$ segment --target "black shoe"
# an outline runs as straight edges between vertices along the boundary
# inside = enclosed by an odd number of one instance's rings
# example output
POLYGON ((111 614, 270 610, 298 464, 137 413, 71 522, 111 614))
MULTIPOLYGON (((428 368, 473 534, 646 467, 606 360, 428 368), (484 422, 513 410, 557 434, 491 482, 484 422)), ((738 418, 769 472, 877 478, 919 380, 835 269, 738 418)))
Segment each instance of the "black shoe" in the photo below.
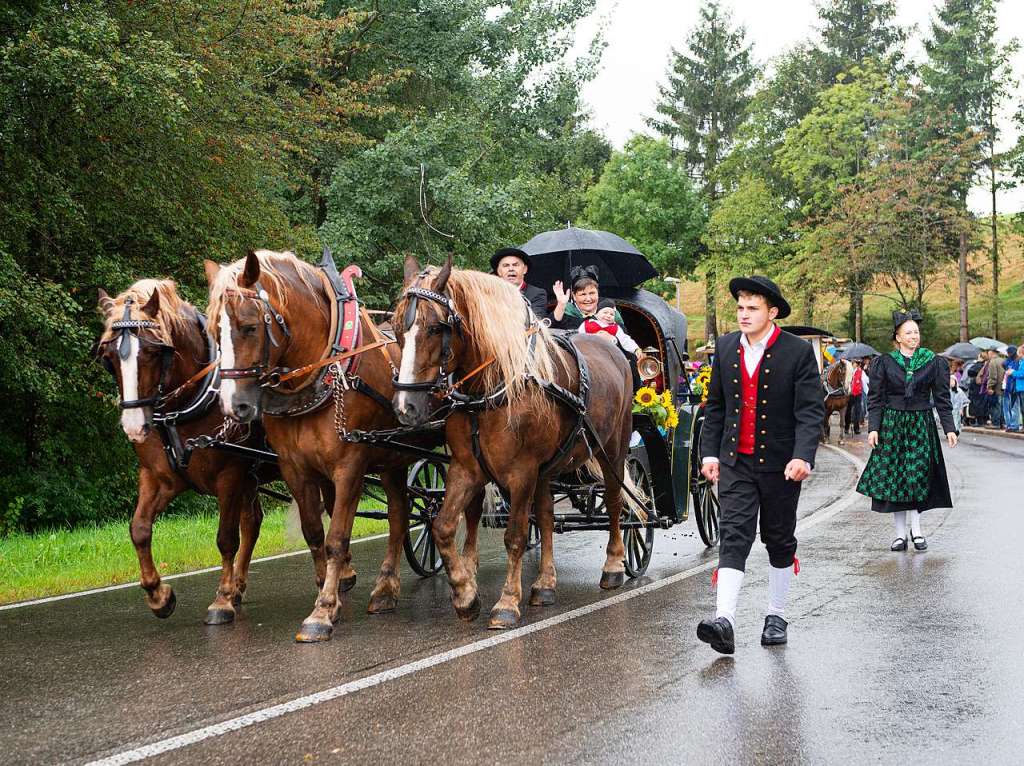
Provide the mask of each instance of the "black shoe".
POLYGON ((735 650, 734 633, 733 628, 729 620, 723 617, 712 620, 705 619, 700 622, 697 629, 697 637, 702 641, 709 644, 716 651, 723 654, 733 654, 735 650))
POLYGON ((926 539, 922 535, 912 536, 914 546, 917 551, 922 551, 927 550, 928 546, 926 539))
POLYGON ((761 642, 762 646, 769 646, 787 644, 787 632, 788 622, 781 617, 776 615, 768 615, 765 619, 764 628, 761 637, 761 642))
POLYGON ((907 539, 903 537, 896 537, 893 541, 890 547, 890 551, 907 551, 907 539))

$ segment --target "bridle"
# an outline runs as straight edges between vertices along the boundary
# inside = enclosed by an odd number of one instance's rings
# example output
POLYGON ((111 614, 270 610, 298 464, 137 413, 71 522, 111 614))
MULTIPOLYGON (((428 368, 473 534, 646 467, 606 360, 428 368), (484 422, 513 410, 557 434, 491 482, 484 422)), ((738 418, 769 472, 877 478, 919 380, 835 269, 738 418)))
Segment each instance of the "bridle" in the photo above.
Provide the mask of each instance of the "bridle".
POLYGON ((437 304, 445 311, 445 319, 429 326, 426 331, 428 336, 441 334, 441 351, 438 375, 434 381, 404 383, 399 381, 398 374, 393 377, 392 384, 395 391, 429 392, 435 394, 440 394, 450 391, 453 373, 448 370, 452 355, 451 343, 453 335, 463 336, 462 319, 458 313, 450 296, 446 294, 418 286, 419 282, 428 275, 424 270, 417 277, 415 283, 405 291, 404 296, 408 301, 403 317, 404 332, 409 332, 416 319, 419 299, 423 299, 437 304))
MULTIPOLYGON (((156 392, 148 397, 120 402, 119 406, 122 410, 155 406, 164 400, 164 393, 173 364, 173 360, 176 352, 173 346, 164 343, 151 341, 141 336, 139 330, 159 328, 158 322, 144 319, 132 319, 130 315, 131 307, 134 303, 133 298, 126 298, 123 317, 111 324, 111 330, 117 331, 117 336, 99 345, 105 345, 116 341, 118 345, 118 356, 123 361, 127 360, 131 352, 130 340, 133 335, 141 346, 148 345, 159 349, 161 370, 156 392)), ((116 372, 110 360, 102 356, 102 364, 109 373, 116 377, 116 372)))
POLYGON ((221 368, 221 378, 226 380, 257 379, 260 385, 275 384, 275 378, 279 379, 282 369, 270 367, 271 346, 277 348, 281 346, 274 334, 272 327, 276 323, 287 341, 291 341, 291 334, 284 318, 271 304, 268 293, 257 280, 251 289, 239 287, 226 290, 225 294, 256 301, 261 307, 263 317, 264 338, 262 359, 259 364, 244 368, 221 368))

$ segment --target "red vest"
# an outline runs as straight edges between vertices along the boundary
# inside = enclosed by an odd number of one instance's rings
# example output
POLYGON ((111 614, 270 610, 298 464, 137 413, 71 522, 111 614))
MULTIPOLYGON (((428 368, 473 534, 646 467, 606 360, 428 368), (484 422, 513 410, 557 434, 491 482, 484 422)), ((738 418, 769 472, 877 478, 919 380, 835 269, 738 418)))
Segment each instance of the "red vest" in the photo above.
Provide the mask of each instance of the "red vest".
MULTIPOLYGON (((739 434, 737 451, 743 454, 752 455, 755 450, 755 430, 757 403, 757 391, 760 368, 760 363, 752 375, 748 374, 744 358, 744 347, 741 342, 740 347, 741 389, 741 407, 739 425, 739 434)), ((781 330, 776 326, 767 341, 765 350, 770 349, 779 336, 781 330)))

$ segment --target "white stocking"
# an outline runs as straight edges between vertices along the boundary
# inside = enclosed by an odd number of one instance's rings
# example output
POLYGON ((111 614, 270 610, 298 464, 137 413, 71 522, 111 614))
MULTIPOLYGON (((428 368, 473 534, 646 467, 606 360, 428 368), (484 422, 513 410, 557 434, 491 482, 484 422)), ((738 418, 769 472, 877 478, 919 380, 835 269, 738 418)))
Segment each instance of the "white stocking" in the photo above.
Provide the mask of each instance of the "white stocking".
POLYGON ((744 575, 744 571, 728 568, 719 568, 717 574, 717 606, 716 617, 725 617, 735 627, 735 614, 737 606, 739 593, 744 575))
POLYGON ((906 511, 898 511, 893 513, 895 528, 895 536, 898 538, 906 539, 907 535, 906 526, 906 511))
POLYGON ((789 590, 794 570, 794 565, 783 568, 770 567, 769 574, 769 594, 767 614, 785 618, 785 609, 789 590))
POLYGON ((921 527, 921 513, 917 509, 909 512, 911 529, 913 537, 923 537, 921 527))

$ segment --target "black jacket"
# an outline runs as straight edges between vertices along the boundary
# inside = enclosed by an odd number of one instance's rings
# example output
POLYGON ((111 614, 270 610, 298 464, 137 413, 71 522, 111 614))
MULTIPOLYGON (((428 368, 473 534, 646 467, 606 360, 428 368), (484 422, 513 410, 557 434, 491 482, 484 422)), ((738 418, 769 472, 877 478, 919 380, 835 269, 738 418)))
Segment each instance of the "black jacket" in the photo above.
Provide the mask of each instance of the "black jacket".
POLYGON ((522 291, 525 298, 530 305, 537 319, 542 320, 548 317, 547 306, 548 299, 546 290, 527 283, 522 291))
MULTIPOLYGON (((759 369, 754 454, 757 471, 783 471, 791 459, 799 458, 813 466, 824 419, 824 394, 813 350, 808 342, 783 331, 762 358, 759 369)), ((700 445, 700 457, 716 457, 726 465, 736 465, 741 403, 740 331, 721 336, 717 341, 700 445)))
POLYGON ((948 364, 943 357, 937 356, 913 375, 908 396, 905 370, 888 353, 876 358, 870 369, 870 387, 868 396, 869 420, 869 431, 880 431, 884 408, 908 411, 930 410, 934 405, 945 433, 956 432, 952 415, 948 364))

